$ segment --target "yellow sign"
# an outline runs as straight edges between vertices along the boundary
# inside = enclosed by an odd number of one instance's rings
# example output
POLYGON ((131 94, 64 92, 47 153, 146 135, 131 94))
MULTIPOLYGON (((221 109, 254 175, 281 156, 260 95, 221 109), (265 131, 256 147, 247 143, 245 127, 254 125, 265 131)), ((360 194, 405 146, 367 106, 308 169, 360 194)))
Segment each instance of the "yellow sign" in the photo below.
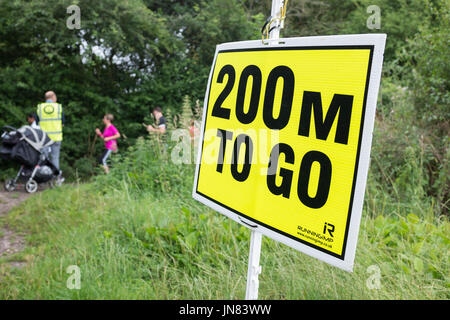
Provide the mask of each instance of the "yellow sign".
MULTIPOLYGON (((322 45, 305 45, 305 38, 284 39, 283 45, 264 45, 259 42, 226 44, 218 47, 209 81, 203 119, 202 144, 200 149, 193 195, 197 199, 249 227, 257 227, 266 235, 342 268, 350 270, 353 263, 354 249, 350 261, 345 259, 351 219, 356 213, 358 230, 364 190, 357 189, 357 184, 365 184, 369 155, 361 156, 362 151, 369 154, 375 106, 379 80, 373 70, 381 70, 381 57, 373 41, 360 37, 374 39, 373 35, 358 37, 358 44, 336 44, 336 37, 316 37, 327 41, 315 41, 322 45), (360 167, 362 157, 366 161, 363 172, 360 167), (358 193, 358 204, 355 208, 355 193, 358 193), (365 129, 370 131, 364 136, 365 129)), ((382 39, 384 48, 384 35, 374 35, 382 39)))

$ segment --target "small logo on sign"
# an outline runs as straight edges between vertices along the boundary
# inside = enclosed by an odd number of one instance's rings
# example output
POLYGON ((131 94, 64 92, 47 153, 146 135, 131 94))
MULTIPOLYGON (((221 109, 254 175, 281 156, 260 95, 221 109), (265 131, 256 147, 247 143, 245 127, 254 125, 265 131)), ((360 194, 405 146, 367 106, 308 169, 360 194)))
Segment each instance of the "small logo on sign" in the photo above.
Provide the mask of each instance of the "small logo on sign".
POLYGON ((335 231, 335 226, 332 224, 325 222, 323 232, 323 234, 326 234, 328 232, 331 237, 335 237, 333 235, 334 229, 335 231))

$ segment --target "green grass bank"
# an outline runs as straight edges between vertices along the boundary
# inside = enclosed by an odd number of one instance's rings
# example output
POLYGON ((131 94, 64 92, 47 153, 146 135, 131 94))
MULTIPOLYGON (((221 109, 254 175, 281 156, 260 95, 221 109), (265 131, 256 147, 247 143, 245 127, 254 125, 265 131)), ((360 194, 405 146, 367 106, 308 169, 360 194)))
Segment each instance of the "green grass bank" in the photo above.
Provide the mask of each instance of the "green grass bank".
MULTIPOLYGON (((5 260, 0 261, 0 299, 244 299, 245 291, 250 231, 195 201, 191 197, 193 165, 174 165, 167 159, 161 158, 147 140, 141 140, 129 152, 127 157, 117 156, 110 176, 100 175, 91 182, 84 184, 73 183, 37 194, 11 211, 0 223, 24 235, 27 243, 26 250, 9 258, 10 261, 26 261, 25 267, 19 269, 9 267, 5 260), (79 266, 81 289, 69 289, 67 284, 71 274, 66 268, 73 265, 79 266)), ((380 190, 370 174, 353 274, 347 273, 264 237, 262 247, 259 298, 265 299, 450 299, 449 250, 450 224, 445 216, 437 215, 433 202, 393 199, 391 195, 380 190)))

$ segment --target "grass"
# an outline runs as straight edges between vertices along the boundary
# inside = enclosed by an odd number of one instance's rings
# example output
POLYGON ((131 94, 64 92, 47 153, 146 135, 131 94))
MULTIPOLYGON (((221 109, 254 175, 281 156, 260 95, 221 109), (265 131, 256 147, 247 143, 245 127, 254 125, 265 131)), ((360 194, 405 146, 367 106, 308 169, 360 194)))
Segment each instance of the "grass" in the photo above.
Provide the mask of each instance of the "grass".
MULTIPOLYGON (((250 231, 193 200, 188 190, 176 189, 169 193, 159 193, 152 191, 136 192, 124 179, 115 189, 102 190, 97 183, 69 185, 40 193, 24 202, 1 221, 15 230, 26 234, 27 248, 17 256, 27 264, 21 269, 10 268, 0 260, 0 299, 242 299, 245 295, 247 263, 250 231), (70 276, 66 271, 69 265, 77 265, 81 271, 81 290, 69 290, 65 284, 70 276)), ((448 250, 450 225, 446 219, 435 217, 432 209, 419 215, 412 212, 384 212, 372 204, 368 198, 363 215, 354 272, 347 273, 264 237, 262 248, 259 298, 264 299, 450 299, 449 259, 448 250), (379 270, 380 277, 379 288, 374 290, 370 282, 379 270), (371 210, 379 210, 377 217, 371 214, 371 210)))

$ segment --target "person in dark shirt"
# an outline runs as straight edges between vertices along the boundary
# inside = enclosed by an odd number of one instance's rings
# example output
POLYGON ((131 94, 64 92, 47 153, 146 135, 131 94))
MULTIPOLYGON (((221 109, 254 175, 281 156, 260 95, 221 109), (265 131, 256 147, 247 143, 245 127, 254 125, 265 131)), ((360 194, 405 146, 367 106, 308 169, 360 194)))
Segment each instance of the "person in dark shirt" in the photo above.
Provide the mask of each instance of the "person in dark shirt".
POLYGON ((155 127, 151 125, 146 126, 148 132, 155 132, 161 134, 165 134, 167 129, 167 125, 166 120, 163 115, 162 112, 162 108, 158 106, 159 107, 155 107, 152 111, 153 116, 155 117, 157 123, 156 124, 157 126, 155 127))
POLYGON ((35 113, 29 113, 27 116, 27 121, 32 128, 36 129, 40 129, 39 125, 37 124, 36 119, 37 117, 35 113))

